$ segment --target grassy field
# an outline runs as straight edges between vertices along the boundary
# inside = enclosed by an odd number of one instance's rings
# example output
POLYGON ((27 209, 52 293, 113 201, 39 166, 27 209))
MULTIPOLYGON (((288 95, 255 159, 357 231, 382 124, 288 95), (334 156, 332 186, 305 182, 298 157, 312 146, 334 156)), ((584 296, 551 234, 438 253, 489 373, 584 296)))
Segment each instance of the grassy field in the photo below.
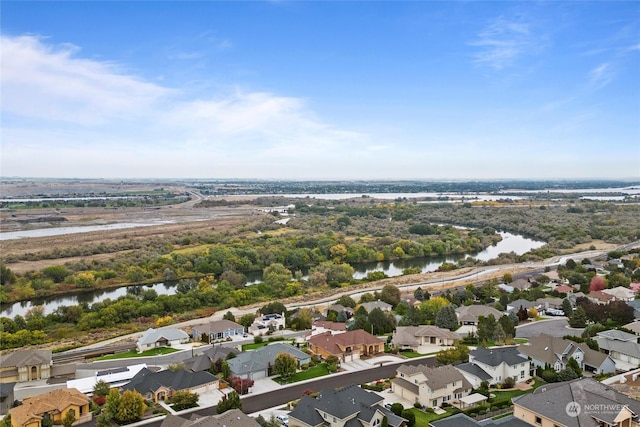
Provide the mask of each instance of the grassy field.
POLYGON ((138 353, 135 349, 125 352, 102 356, 94 360, 109 360, 129 358, 143 357, 156 356, 160 355, 169 354, 179 350, 167 347, 163 347, 161 348, 153 349, 146 351, 142 353, 138 353))

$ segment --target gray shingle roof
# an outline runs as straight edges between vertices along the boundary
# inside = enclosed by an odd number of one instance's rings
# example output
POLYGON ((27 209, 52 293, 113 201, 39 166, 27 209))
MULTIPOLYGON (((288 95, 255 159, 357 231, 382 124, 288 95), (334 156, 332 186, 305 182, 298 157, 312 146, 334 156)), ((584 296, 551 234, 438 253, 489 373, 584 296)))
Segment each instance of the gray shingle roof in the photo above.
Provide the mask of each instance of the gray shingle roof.
POLYGON ((280 353, 288 353, 300 361, 305 361, 311 357, 308 354, 289 344, 276 342, 265 346, 255 350, 240 353, 233 358, 226 361, 234 375, 243 375, 267 370, 269 365, 274 363, 276 356, 280 353))
POLYGON ((216 333, 221 333, 230 330, 238 330, 240 329, 244 331, 244 327, 238 323, 225 319, 214 321, 204 324, 197 325, 192 328, 196 330, 200 333, 205 333, 209 334, 216 333))
POLYGON ((179 329, 174 328, 170 328, 158 330, 151 328, 146 331, 143 334, 139 339, 138 344, 142 345, 154 343, 163 338, 170 341, 189 339, 189 335, 185 332, 179 329))
POLYGON ((466 380, 461 372, 451 365, 446 365, 435 367, 429 367, 425 365, 418 365, 414 366, 408 365, 401 365, 397 370, 398 374, 403 374, 407 376, 412 376, 421 373, 426 377, 425 384, 432 390, 440 389, 453 382, 461 381, 464 388, 468 389, 472 388, 471 384, 466 380))
POLYGON ((185 390, 202 385, 218 381, 217 377, 206 371, 195 372, 191 372, 183 370, 177 371, 166 370, 157 372, 153 372, 145 368, 133 377, 131 381, 122 387, 123 390, 134 390, 143 395, 149 392, 154 392, 163 386, 170 388, 176 391, 185 390))
POLYGON ((478 366, 471 363, 465 363, 454 366, 458 369, 466 372, 477 377, 483 381, 487 380, 488 381, 492 379, 492 376, 486 372, 478 366))
POLYGON ((447 329, 440 328, 433 325, 422 325, 420 326, 398 326, 393 334, 392 344, 397 345, 418 345, 419 341, 416 337, 427 337, 446 338, 456 340, 460 340, 461 336, 447 329))
POLYGON ((540 387, 534 392, 513 399, 513 403, 568 427, 595 426, 594 417, 610 423, 619 412, 614 410, 624 405, 636 414, 640 414, 640 401, 632 399, 610 387, 590 378, 586 378, 572 381, 547 385, 540 387), (577 417, 571 416, 567 413, 566 407, 569 402, 578 402, 582 409, 577 417), (598 408, 598 410, 588 410, 589 407, 598 408))
POLYGON ((28 366, 44 364, 51 364, 52 354, 50 350, 19 350, 4 356, 0 356, 0 368, 28 366))
POLYGON ((542 334, 530 338, 528 345, 523 344, 518 347, 519 352, 545 363, 553 365, 561 357, 563 353, 569 349, 563 360, 565 364, 578 347, 585 353, 584 361, 587 366, 600 367, 605 360, 607 359, 608 355, 590 349, 585 343, 578 343, 560 338, 544 334, 542 334))
POLYGON ((476 360, 484 364, 495 367, 499 366, 504 361, 507 365, 512 366, 525 362, 529 359, 525 356, 523 356, 517 347, 512 346, 510 347, 504 347, 487 349, 480 347, 470 351, 470 355, 476 360))
POLYGON ((185 368, 194 372, 199 371, 208 370, 211 366, 212 363, 219 359, 226 359, 230 353, 237 353, 232 348, 221 346, 215 346, 206 350, 203 354, 187 359, 183 361, 185 368))
POLYGON ((162 422, 161 427, 246 427, 260 427, 256 420, 246 415, 238 409, 233 409, 217 415, 199 417, 197 416, 186 419, 176 415, 169 414, 162 422))
POLYGON ((497 321, 502 315, 499 311, 492 307, 481 305, 471 305, 469 306, 462 306, 455 309, 458 316, 458 320, 461 322, 468 321, 478 321, 479 316, 484 316, 486 317, 493 314, 497 321))

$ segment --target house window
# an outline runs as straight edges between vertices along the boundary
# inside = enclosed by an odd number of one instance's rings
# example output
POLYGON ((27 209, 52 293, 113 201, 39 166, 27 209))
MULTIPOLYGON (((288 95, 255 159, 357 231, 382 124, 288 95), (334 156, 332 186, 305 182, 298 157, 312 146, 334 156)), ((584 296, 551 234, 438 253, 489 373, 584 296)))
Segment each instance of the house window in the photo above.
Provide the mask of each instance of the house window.
POLYGON ((445 402, 451 400, 451 396, 450 395, 446 395, 448 396, 443 397, 443 402, 445 402))
POLYGON ((456 382, 454 381, 452 384, 453 388, 454 387, 456 386, 456 382))
POLYGON ((520 372, 520 378, 523 379, 525 374, 525 371, 524 370, 520 372))
POLYGON ((535 418, 535 422, 536 424, 540 424, 540 425, 542 424, 542 420, 541 417, 536 416, 535 418))
POLYGON ((438 406, 438 402, 437 399, 433 399, 432 402, 432 406, 434 407, 438 406))
POLYGON ((74 409, 69 409, 69 411, 68 412, 72 414, 74 417, 75 419, 76 413, 74 409))

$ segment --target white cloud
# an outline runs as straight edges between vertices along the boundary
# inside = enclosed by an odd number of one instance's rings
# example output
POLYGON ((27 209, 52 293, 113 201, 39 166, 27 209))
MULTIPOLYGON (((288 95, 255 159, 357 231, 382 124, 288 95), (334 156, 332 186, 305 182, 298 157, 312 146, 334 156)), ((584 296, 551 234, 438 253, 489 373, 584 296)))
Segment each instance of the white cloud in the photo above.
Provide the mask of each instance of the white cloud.
POLYGON ((189 99, 187 94, 177 89, 165 87, 126 73, 119 65, 79 57, 80 49, 72 46, 51 46, 43 38, 31 36, 10 37, 2 36, 2 136, 3 144, 2 171, 3 175, 64 176, 175 176, 179 169, 179 176, 219 176, 216 171, 233 176, 269 176, 277 162, 310 162, 300 166, 300 174, 313 169, 310 165, 342 155, 350 161, 355 160, 357 151, 366 148, 368 136, 327 124, 313 113, 302 99, 261 92, 236 89, 225 93, 203 94, 197 99, 189 99), (217 165, 213 170, 202 170, 203 165, 217 165), (245 165, 251 172, 239 170, 240 165, 245 165))
POLYGON ((601 88, 609 84, 613 79, 615 73, 611 64, 609 63, 603 63, 598 66, 589 72, 589 81, 592 86, 597 88, 601 88))
POLYGON ((474 56, 475 62, 481 65, 485 65, 498 70, 511 66, 520 57, 526 54, 534 53, 542 48, 541 40, 532 33, 530 24, 525 22, 517 22, 504 16, 500 16, 479 32, 476 40, 470 42, 469 45, 479 47, 479 51, 474 56))

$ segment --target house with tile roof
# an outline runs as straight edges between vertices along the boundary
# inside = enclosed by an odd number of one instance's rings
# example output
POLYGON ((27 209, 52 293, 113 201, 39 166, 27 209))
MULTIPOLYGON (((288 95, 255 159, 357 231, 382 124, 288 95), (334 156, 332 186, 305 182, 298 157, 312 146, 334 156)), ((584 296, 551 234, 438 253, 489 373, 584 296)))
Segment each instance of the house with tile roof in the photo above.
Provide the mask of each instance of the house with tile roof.
POLYGON ((160 347, 169 347, 181 344, 188 343, 190 338, 188 334, 180 329, 172 328, 158 329, 150 328, 142 334, 142 336, 137 340, 136 345, 137 351, 139 353, 160 347))
POLYGON ((0 382, 6 383, 13 382, 25 382, 35 380, 47 379, 51 377, 52 354, 50 350, 18 350, 0 357, 0 382))
POLYGON ((618 370, 627 371, 636 368, 640 365, 640 345, 638 342, 638 338, 635 334, 616 330, 609 330, 597 333, 594 339, 598 344, 600 351, 610 356, 614 361, 618 370))
POLYGON ((523 421, 532 426, 551 427, 557 426, 574 427, 640 427, 640 401, 628 397, 609 386, 590 378, 584 378, 566 382, 549 384, 538 388, 532 393, 513 398, 514 418, 523 421))
POLYGON ((201 393, 218 388, 219 379, 207 371, 191 372, 184 370, 173 371, 169 370, 154 372, 145 368, 133 377, 130 382, 121 387, 121 391, 134 390, 140 393, 144 398, 156 402, 165 401, 176 392, 181 391, 187 391, 193 393, 201 393))
POLYGON ((495 308, 483 305, 471 305, 469 306, 462 306, 455 309, 458 320, 460 324, 465 325, 477 325, 478 321, 481 316, 487 317, 492 314, 497 321, 502 315, 502 313, 495 309, 495 308))
POLYGON ((503 383, 509 377, 514 378, 516 383, 525 382, 531 378, 531 370, 529 358, 523 355, 514 345, 507 347, 496 347, 487 349, 480 347, 470 351, 469 356, 469 362, 455 366, 475 388, 479 387, 482 381, 488 381, 490 385, 495 385, 503 383))
POLYGON ((242 337, 244 334, 244 327, 238 323, 225 319, 214 321, 204 324, 196 325, 192 327, 192 336, 194 340, 200 340, 212 343, 218 340, 224 340, 238 336, 242 337))
POLYGON ((557 372, 565 369, 570 358, 574 358, 582 369, 595 374, 615 372, 615 363, 611 357, 603 353, 590 349, 585 343, 579 343, 561 338, 543 334, 529 338, 528 343, 519 345, 518 350, 523 354, 531 358, 532 365, 544 368, 548 364, 557 372))
POLYGON ((343 388, 337 389, 322 390, 315 398, 307 395, 300 399, 294 410, 289 413, 289 426, 306 427, 381 427, 385 416, 390 427, 406 427, 407 420, 394 414, 383 406, 383 398, 374 392, 367 391, 355 385, 351 385, 343 388))
POLYGON ((425 353, 424 349, 429 346, 453 346, 455 342, 461 339, 460 335, 447 329, 438 327, 433 325, 421 325, 419 326, 398 326, 392 335, 392 339, 391 344, 395 347, 402 350, 408 349, 420 353, 425 353))
POLYGON ((287 343, 275 342, 255 350, 243 352, 236 355, 236 357, 226 360, 231 370, 232 375, 244 378, 255 380, 269 377, 276 358, 281 353, 285 353, 294 357, 298 362, 298 367, 310 363, 311 359, 310 355, 287 343))
POLYGON ((439 408, 443 403, 454 404, 470 394, 473 387, 460 371, 450 365, 431 367, 424 365, 401 365, 397 370, 396 378, 391 381, 391 389, 396 396, 429 408, 439 408))
POLYGON ((240 409, 231 409, 221 414, 206 416, 201 416, 193 413, 188 419, 177 415, 168 414, 159 427, 259 427, 260 425, 255 419, 245 414, 240 409))
POLYGON ((22 405, 15 407, 10 410, 12 427, 42 427, 43 425, 60 424, 68 412, 72 412, 76 419, 73 425, 83 424, 92 420, 92 414, 89 409, 89 398, 84 394, 75 389, 58 389, 47 393, 27 398, 22 401, 22 405))
POLYGON ((330 333, 319 334, 307 338, 309 351, 323 358, 333 355, 337 356, 341 361, 346 362, 358 359, 364 356, 373 356, 384 352, 384 341, 369 333, 363 330, 358 329, 340 334, 333 335, 330 333))

